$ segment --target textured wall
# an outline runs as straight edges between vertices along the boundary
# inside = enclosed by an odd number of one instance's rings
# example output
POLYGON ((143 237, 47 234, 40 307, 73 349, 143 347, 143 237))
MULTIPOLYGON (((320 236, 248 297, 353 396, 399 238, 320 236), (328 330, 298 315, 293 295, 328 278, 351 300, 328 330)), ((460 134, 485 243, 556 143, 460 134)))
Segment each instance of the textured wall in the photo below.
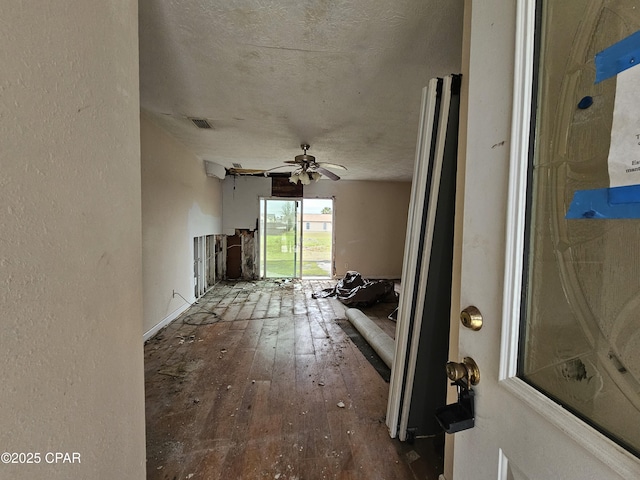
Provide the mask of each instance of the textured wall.
POLYGON ((137 2, 122 0, 74 2, 63 0, 59 2, 1 2, 0 61, 0 233, 0 356, 3 372, 0 393, 0 452, 39 452, 40 464, 0 464, 0 478, 94 479, 103 478, 145 478, 144 402, 142 343, 139 126, 137 2), (79 453, 80 463, 51 463, 48 453, 79 453))
POLYGON ((144 113, 141 118, 143 272, 144 324, 145 333, 186 304, 179 296, 173 297, 173 289, 190 301, 194 301, 193 237, 221 233, 222 205, 222 195, 221 180, 206 176, 203 161, 187 151, 184 146, 149 120, 144 113))

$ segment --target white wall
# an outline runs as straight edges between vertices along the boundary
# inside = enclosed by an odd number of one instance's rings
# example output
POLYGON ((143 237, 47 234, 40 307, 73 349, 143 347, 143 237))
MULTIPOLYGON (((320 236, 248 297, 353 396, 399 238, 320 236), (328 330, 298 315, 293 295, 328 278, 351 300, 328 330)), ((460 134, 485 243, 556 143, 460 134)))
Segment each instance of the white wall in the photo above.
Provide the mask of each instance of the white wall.
POLYGON ((407 218, 411 186, 410 182, 348 181, 344 180, 336 181, 322 180, 305 186, 305 197, 335 197, 335 254, 336 276, 341 277, 349 270, 354 270, 369 278, 401 278, 407 218))
POLYGON ((147 335, 173 318, 188 305, 180 296, 173 297, 174 290, 190 301, 194 301, 193 237, 221 233, 222 217, 222 181, 206 175, 203 161, 187 151, 185 147, 155 124, 146 114, 141 113, 142 207, 144 329, 147 335))
POLYGON ((0 66, 0 139, 0 290, 2 387, 0 391, 0 452, 40 452, 41 464, 0 464, 1 478, 94 479, 105 478, 136 479, 145 478, 145 461, 142 320, 137 2, 124 0, 61 2, 0 2, 0 66), (46 452, 79 452, 80 464, 46 464, 46 452))
POLYGON ((235 235, 235 229, 244 229, 255 230, 259 212, 259 197, 267 197, 271 195, 271 178, 261 177, 239 176, 241 177, 226 177, 223 183, 223 233, 227 235, 235 235))
MULTIPOLYGON (((304 187, 304 198, 323 197, 335 197, 335 251, 336 273, 339 278, 348 270, 355 270, 370 278, 400 278, 402 271, 402 264, 406 225, 411 186, 409 182, 397 182, 339 181, 321 180, 304 187)), ((224 181, 223 195, 224 213, 224 233, 233 234, 233 228, 254 228, 259 209, 258 200, 259 196, 269 196, 271 192, 271 180, 267 178, 251 177, 240 177, 235 180, 228 176, 224 181)))

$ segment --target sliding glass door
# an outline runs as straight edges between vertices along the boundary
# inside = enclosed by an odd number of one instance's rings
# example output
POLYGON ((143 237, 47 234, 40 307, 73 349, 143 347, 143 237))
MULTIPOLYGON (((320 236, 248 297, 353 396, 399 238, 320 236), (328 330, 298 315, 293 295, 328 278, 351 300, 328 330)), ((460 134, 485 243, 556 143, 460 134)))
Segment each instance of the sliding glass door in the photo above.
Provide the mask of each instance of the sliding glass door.
POLYGON ((328 278, 332 277, 333 213, 333 199, 269 199, 261 198, 260 203, 260 273, 263 278, 328 278))

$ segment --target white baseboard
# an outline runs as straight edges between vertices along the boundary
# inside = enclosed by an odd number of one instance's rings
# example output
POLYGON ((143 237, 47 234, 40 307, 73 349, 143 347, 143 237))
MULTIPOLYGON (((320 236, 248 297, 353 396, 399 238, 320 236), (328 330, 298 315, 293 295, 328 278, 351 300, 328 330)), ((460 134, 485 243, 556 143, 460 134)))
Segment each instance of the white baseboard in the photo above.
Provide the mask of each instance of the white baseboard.
POLYGON ((155 335, 157 332, 166 326, 174 320, 190 307, 192 305, 186 303, 180 307, 166 317, 160 322, 153 327, 143 335, 143 342, 145 342, 155 335))

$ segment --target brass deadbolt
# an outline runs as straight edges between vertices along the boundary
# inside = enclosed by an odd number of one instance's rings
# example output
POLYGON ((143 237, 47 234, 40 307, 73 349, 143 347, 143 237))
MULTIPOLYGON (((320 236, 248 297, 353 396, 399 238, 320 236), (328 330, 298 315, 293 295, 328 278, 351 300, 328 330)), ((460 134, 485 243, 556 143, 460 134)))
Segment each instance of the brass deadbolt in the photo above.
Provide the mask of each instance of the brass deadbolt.
POLYGON ((483 320, 481 312, 474 306, 469 306, 461 312, 460 317, 462 323, 465 327, 476 331, 481 329, 483 324, 483 320))
POLYGON ((447 376, 451 381, 455 382, 463 379, 467 380, 468 385, 477 385, 480 380, 480 373, 479 368, 474 360, 470 357, 465 357, 462 362, 448 362, 446 365, 446 372, 447 376))

